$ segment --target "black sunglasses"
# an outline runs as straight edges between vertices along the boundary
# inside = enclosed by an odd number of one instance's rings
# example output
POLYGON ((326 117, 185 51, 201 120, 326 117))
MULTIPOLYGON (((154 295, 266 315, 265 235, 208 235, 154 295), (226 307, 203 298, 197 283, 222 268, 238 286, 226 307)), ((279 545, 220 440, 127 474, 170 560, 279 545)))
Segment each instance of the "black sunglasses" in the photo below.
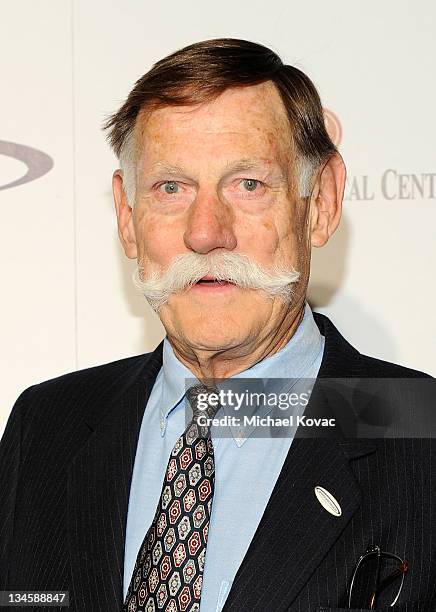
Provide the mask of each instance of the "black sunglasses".
POLYGON ((382 605, 393 607, 399 599, 403 586, 405 574, 409 568, 407 562, 394 554, 381 551, 380 546, 370 546, 364 555, 359 558, 353 573, 348 594, 348 608, 364 608, 372 610, 376 609, 377 600, 382 593, 384 601, 391 601, 382 605))

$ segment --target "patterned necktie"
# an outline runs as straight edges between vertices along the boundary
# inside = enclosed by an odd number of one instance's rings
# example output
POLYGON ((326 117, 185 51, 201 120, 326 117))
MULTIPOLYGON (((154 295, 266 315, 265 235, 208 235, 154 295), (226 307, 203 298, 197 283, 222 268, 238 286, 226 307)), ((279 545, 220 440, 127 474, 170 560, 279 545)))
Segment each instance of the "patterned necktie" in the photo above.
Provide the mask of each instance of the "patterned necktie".
POLYGON ((123 612, 195 612, 199 610, 207 541, 215 479, 214 451, 209 427, 197 422, 198 415, 213 417, 220 407, 210 405, 207 401, 211 392, 217 393, 216 389, 202 385, 197 385, 187 390, 186 395, 193 411, 193 417, 186 429, 176 442, 170 456, 156 513, 139 551, 123 608, 123 612))

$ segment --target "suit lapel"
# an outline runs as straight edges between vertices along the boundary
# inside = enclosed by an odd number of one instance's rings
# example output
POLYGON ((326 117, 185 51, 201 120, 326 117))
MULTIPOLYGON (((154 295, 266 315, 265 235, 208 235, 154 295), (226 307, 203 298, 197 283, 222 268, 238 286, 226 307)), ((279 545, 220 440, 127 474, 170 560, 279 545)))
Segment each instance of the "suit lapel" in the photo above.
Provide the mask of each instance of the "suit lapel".
POLYGON ((361 502, 361 492, 349 466, 349 458, 374 451, 368 443, 346 443, 346 448, 342 449, 338 441, 329 439, 295 439, 292 445, 263 516, 245 557, 237 573, 223 611, 228 612, 245 610, 256 611, 273 610, 279 612, 287 610, 340 535, 358 508, 361 502), (333 516, 319 502, 314 491, 316 486, 321 486, 334 496, 341 508, 341 516, 333 516))
MULTIPOLYGON (((361 490, 348 463, 351 459, 355 460, 376 450, 370 440, 345 440, 341 435, 340 431, 330 438, 319 438, 307 437, 307 433, 300 427, 296 435, 257 530, 235 578, 222 612, 234 612, 243 610, 284 612, 288 609, 354 515, 361 503, 361 490), (334 496, 341 508, 341 516, 335 516, 328 512, 318 500, 314 492, 316 486, 321 486, 334 496)), ((315 314, 315 320, 325 338, 325 348, 318 378, 364 377, 366 373, 359 353, 345 341, 329 320, 324 316, 315 314)), ((316 385, 305 414, 311 416, 334 416, 347 413, 347 400, 342 407, 337 405, 337 396, 329 397, 328 385, 320 387, 316 385)))
POLYGON ((72 596, 75 610, 83 612, 93 609, 99 604, 99 608, 109 612, 121 610, 123 598, 122 588, 124 557, 125 534, 129 493, 135 455, 143 412, 162 361, 162 343, 149 357, 145 357, 128 372, 123 372, 118 381, 108 381, 112 388, 112 398, 88 409, 86 417, 86 427, 89 438, 74 459, 68 474, 68 533, 72 572, 72 596))

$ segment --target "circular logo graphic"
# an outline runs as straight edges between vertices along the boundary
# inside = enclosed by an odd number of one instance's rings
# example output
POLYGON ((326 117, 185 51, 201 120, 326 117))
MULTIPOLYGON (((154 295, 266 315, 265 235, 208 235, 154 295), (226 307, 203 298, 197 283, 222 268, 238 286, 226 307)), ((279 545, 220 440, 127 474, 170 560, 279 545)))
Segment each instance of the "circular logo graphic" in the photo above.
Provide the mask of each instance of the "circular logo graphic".
POLYGON ((53 159, 45 153, 37 149, 24 145, 16 143, 4 141, 0 141, 0 154, 15 159, 24 163, 27 167, 27 172, 23 175, 15 180, 0 186, 0 190, 2 190, 18 186, 37 179, 50 171, 54 164, 53 159))
POLYGON ((342 139, 342 127, 340 122, 336 114, 332 111, 328 109, 324 108, 323 110, 326 129, 331 139, 336 146, 338 146, 342 139))

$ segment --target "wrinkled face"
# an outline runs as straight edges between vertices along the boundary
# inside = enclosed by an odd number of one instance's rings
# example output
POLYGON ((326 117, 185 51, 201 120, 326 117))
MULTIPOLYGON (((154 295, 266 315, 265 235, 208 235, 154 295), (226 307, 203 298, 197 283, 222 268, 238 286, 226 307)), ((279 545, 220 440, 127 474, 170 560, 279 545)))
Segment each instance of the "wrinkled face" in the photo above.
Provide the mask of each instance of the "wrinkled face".
MULTIPOLYGON (((292 266, 305 276, 301 266, 307 267, 306 258, 301 256, 301 234, 304 230, 301 210, 302 202, 297 199, 294 176, 295 162, 285 110, 279 95, 270 82, 259 85, 228 89, 212 102, 194 107, 167 107, 153 111, 147 118, 139 116, 137 127, 141 151, 138 162, 137 192, 133 215, 133 222, 138 261, 143 267, 145 276, 157 263, 164 271, 176 255, 192 252, 204 255, 226 251, 245 254, 266 269, 270 269, 276 264, 292 266)), ((194 348, 215 350, 247 346, 258 338, 266 337, 282 324, 295 304, 287 305, 279 298, 270 299, 260 290, 244 289, 234 285, 200 282, 188 290, 173 294, 158 312, 168 334, 194 348)))

